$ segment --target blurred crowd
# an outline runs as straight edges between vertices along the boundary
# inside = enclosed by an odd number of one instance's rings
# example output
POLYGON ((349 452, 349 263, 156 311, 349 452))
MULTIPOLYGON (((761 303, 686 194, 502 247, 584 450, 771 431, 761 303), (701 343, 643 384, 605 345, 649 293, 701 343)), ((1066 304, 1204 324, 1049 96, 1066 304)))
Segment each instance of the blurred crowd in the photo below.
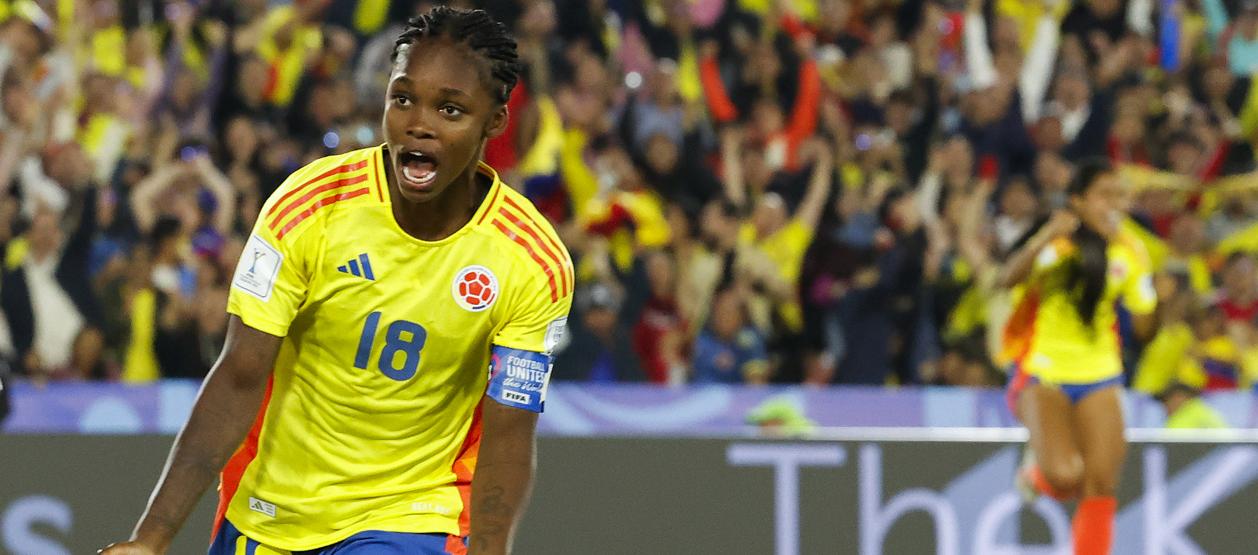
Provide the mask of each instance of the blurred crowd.
MULTIPOLYGON (((1177 382, 1195 390, 1249 388, 1258 374, 1257 178, 1254 145, 1258 144, 1258 1, 1210 0, 484 0, 451 4, 487 9, 514 31, 527 72, 510 100, 511 128, 487 146, 484 158, 553 220, 577 262, 578 284, 568 337, 557 353, 555 379, 607 382, 1001 385, 1006 376, 994 356, 1011 303, 995 285, 999 264, 1064 201, 1075 163, 1086 157, 1108 157, 1121 167, 1131 203, 1126 228, 1143 239, 1156 272, 1160 328, 1146 345, 1121 325, 1131 385, 1154 394, 1177 382)), ((131 381, 204 376, 223 344, 228 280, 261 204, 291 171, 323 155, 379 144, 390 51, 404 19, 428 9, 432 2, 409 0, 0 0, 0 352, 14 372, 34 380, 103 379, 131 381)))

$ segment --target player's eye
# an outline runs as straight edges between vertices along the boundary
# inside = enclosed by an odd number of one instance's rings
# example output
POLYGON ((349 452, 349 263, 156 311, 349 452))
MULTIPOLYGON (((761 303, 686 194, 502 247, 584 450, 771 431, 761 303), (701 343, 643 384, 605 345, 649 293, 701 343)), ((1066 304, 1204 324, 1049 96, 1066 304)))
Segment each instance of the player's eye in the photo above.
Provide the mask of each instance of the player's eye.
POLYGON ((463 109, 457 106, 449 104, 442 106, 439 110, 442 114, 451 117, 456 117, 464 113, 463 109))
POLYGON ((394 103, 400 107, 406 107, 411 105, 411 99, 404 95, 394 95, 390 98, 394 103))

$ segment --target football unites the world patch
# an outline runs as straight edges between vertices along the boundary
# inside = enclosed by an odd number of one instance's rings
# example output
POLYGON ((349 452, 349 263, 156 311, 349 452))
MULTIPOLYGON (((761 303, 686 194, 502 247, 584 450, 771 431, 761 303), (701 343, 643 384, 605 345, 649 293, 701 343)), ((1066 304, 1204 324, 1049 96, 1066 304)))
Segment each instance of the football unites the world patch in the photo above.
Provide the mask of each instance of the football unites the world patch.
POLYGON ((457 304, 463 309, 474 312, 482 311, 490 307, 499 295, 499 287, 495 275, 488 269, 482 266, 476 265, 463 268, 456 275, 452 284, 452 293, 457 304))

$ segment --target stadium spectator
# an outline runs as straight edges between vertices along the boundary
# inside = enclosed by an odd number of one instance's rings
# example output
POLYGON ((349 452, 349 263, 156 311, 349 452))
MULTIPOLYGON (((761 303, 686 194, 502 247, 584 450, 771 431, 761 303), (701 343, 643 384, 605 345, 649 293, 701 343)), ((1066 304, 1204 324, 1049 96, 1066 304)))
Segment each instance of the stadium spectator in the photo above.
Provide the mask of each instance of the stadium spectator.
POLYGON ((695 343, 693 361, 694 374, 692 382, 700 384, 709 383, 743 383, 760 384, 767 383, 769 367, 762 336, 755 328, 747 324, 745 295, 734 287, 716 292, 713 302, 712 313, 709 325, 699 336, 695 343))
MULTIPOLYGON (((1179 375, 1180 366, 1158 368, 1151 353, 1188 354, 1198 343, 1221 345, 1221 336, 1198 338, 1192 306, 1211 298, 1227 316, 1241 382, 1256 362, 1254 253, 1258 253, 1258 174, 1255 169, 1258 105, 1252 78, 1258 18, 1253 2, 1179 2, 1171 19, 1157 2, 1112 0, 886 3, 839 0, 783 2, 587 2, 576 0, 459 0, 489 10, 512 26, 528 70, 508 102, 513 124, 484 154, 554 222, 577 262, 579 301, 557 372, 565 378, 679 383, 696 379, 700 337, 711 347, 717 291, 738 290, 746 326, 764 343, 766 370, 754 379, 786 383, 999 383, 999 337, 1016 293, 995 287, 992 271, 1063 202, 1078 159, 1098 154, 1121 166, 1130 200, 1124 226, 1145 243, 1170 312, 1147 347, 1126 332, 1130 381, 1153 394, 1179 375)), ((291 171, 320 156, 378 143, 380 78, 400 22, 432 3, 418 0, 252 2, 76 3, 0 0, 0 243, 5 253, 0 350, 22 373, 141 381, 203 373, 221 337, 223 293, 240 244, 270 195, 291 171), (71 302, 43 301, 52 282, 71 302)))
POLYGON ((1177 382, 1172 384, 1163 391, 1156 395, 1156 399, 1162 404, 1168 415, 1164 426, 1169 429, 1220 429, 1228 427, 1219 412, 1201 399, 1199 390, 1190 386, 1177 382))

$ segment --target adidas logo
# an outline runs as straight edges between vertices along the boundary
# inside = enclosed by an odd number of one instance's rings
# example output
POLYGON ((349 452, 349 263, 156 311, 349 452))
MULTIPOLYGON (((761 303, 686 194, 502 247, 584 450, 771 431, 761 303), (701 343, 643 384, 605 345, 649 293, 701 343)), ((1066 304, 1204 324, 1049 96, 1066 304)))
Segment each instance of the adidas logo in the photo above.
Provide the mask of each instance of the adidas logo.
POLYGON ((374 275, 367 253, 362 253, 357 258, 349 260, 346 264, 341 265, 336 269, 340 272, 374 281, 374 275))

